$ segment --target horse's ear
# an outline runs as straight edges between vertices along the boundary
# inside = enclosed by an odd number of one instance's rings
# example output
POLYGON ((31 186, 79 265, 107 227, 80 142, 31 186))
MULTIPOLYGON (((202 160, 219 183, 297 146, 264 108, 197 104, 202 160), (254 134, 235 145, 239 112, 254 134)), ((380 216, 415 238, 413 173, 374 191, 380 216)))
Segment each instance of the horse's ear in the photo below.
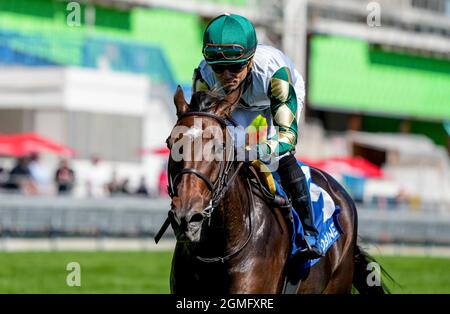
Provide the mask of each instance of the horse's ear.
POLYGON ((216 109, 214 113, 219 116, 230 116, 233 111, 239 103, 240 98, 242 94, 242 88, 243 90, 242 83, 239 87, 230 92, 219 102, 218 106, 215 107, 216 109))
POLYGON ((179 117, 186 112, 189 108, 189 107, 184 97, 184 94, 182 89, 178 84, 174 97, 174 101, 176 108, 177 113, 176 113, 178 118, 179 117))

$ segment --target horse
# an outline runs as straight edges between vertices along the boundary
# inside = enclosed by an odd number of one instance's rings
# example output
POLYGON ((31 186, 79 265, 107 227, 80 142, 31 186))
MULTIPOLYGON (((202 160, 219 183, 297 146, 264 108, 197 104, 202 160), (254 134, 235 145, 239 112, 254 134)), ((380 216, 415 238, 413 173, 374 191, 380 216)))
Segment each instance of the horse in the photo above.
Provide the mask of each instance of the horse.
MULTIPOLYGON (((168 220, 174 231, 177 240, 172 260, 170 276, 171 293, 183 294, 279 294, 284 292, 289 263, 290 243, 289 223, 280 209, 274 208, 252 182, 248 164, 231 159, 226 160, 196 159, 194 151, 184 151, 182 160, 173 161, 173 151, 177 143, 183 139, 187 141, 200 141, 203 147, 213 147, 210 137, 200 137, 201 132, 211 127, 221 131, 224 143, 228 140, 227 126, 232 122, 231 113, 239 102, 242 91, 238 88, 224 96, 208 92, 196 92, 187 104, 182 89, 178 86, 174 98, 178 120, 175 127, 184 127, 188 131, 177 135, 172 132, 166 142, 171 152, 169 159, 169 192, 172 201, 168 220)), ((384 285, 369 285, 366 278, 372 273, 368 263, 376 261, 361 248, 357 241, 357 211, 353 200, 341 185, 327 173, 311 167, 312 180, 329 193, 336 205, 340 206, 339 222, 343 232, 341 236, 318 262, 302 275, 293 293, 336 294, 352 293, 352 286, 361 294, 383 294, 389 291, 384 285)), ((220 147, 205 153, 229 156, 227 149, 220 147)))

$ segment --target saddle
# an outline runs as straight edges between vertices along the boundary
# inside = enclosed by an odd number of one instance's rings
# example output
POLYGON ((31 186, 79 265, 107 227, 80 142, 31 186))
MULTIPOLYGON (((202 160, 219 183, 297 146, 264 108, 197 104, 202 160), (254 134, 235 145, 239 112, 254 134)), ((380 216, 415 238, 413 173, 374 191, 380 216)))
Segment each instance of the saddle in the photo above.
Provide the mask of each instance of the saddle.
MULTIPOLYGON (((259 160, 254 160, 249 167, 250 174, 253 179, 251 180, 252 184, 256 187, 259 192, 261 192, 263 197, 269 205, 274 208, 279 208, 283 213, 287 212, 288 213, 292 207, 290 200, 276 193, 277 189, 275 181, 273 175, 265 164, 259 160)), ((288 225, 291 221, 289 218, 288 225)))

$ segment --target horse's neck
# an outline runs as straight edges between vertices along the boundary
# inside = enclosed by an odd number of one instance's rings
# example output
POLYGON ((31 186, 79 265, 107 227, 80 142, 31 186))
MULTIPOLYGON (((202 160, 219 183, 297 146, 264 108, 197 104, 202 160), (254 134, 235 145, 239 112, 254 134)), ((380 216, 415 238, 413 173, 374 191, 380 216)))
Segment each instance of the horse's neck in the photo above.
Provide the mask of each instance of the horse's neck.
POLYGON ((228 190, 219 206, 216 213, 212 215, 212 221, 206 237, 207 246, 214 249, 214 251, 227 251, 241 244, 248 233, 248 221, 249 206, 251 206, 248 188, 245 177, 239 174, 231 184, 230 189, 228 190))
POLYGON ((250 193, 246 178, 240 174, 236 178, 227 194, 226 195, 223 204, 223 208, 224 226, 226 226, 228 240, 227 238, 228 246, 235 246, 240 244, 245 238, 249 231, 248 228, 249 215, 252 213, 250 209, 251 205, 250 193))

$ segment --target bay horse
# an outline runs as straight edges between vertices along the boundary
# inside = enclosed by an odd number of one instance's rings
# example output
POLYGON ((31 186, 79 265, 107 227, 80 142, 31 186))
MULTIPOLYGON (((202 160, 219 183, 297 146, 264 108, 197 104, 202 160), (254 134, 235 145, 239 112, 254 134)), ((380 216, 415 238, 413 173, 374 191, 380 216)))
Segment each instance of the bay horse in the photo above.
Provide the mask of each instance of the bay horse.
MULTIPOLYGON (((184 152, 182 160, 174 161, 172 153, 169 159, 169 193, 172 199, 168 221, 174 230, 177 240, 171 266, 170 283, 171 292, 179 294, 283 294, 290 252, 289 226, 281 211, 273 208, 251 182, 247 164, 233 160, 223 161, 196 159, 194 151, 184 152)), ((366 279, 372 271, 367 265, 374 260, 357 245, 357 212, 354 202, 341 185, 328 174, 318 169, 310 168, 313 182, 325 189, 340 208, 339 220, 343 233, 322 258, 303 275, 294 293, 350 293, 353 285, 361 294, 381 294, 388 292, 384 285, 369 286, 366 279)), ((242 92, 239 88, 222 97, 210 92, 198 92, 193 95, 189 105, 185 100, 182 89, 178 87, 174 97, 178 120, 176 126, 191 130, 177 135, 171 134, 166 143, 173 153, 174 145, 183 138, 191 141, 198 140, 206 147, 212 140, 206 136, 198 137, 200 133, 210 127, 222 130, 225 138, 227 134, 226 127, 232 120, 231 113, 238 103, 242 92)), ((217 153, 226 155, 228 150, 219 148, 217 153)))

